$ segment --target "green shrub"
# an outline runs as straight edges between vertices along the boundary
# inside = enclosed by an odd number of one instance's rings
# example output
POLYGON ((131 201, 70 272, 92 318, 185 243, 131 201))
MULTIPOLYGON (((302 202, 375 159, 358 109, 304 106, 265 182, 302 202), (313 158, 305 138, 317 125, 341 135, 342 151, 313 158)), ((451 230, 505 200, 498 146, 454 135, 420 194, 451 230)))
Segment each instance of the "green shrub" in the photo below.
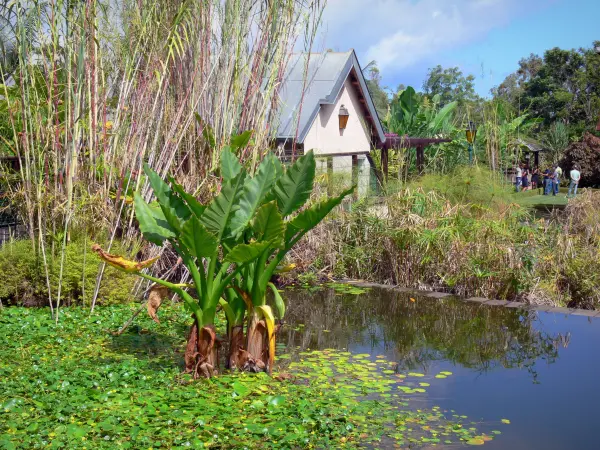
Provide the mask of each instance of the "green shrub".
MULTIPOLYGON (((32 306, 43 306, 48 304, 48 293, 46 273, 41 252, 35 251, 30 240, 16 240, 4 244, 0 249, 0 273, 2 273, 2 284, 0 284, 0 299, 4 303, 32 306)), ((77 304, 86 305, 91 302, 101 261, 83 240, 76 240, 69 243, 66 247, 62 277, 61 297, 63 304, 77 304)), ((118 304, 130 301, 135 278, 111 267, 106 267, 100 288, 97 303, 103 305, 118 304)), ((60 275, 61 256, 59 252, 53 256, 50 248, 47 249, 48 274, 53 300, 57 298, 60 275)), ((114 252, 121 253, 122 249, 117 243, 114 252)))

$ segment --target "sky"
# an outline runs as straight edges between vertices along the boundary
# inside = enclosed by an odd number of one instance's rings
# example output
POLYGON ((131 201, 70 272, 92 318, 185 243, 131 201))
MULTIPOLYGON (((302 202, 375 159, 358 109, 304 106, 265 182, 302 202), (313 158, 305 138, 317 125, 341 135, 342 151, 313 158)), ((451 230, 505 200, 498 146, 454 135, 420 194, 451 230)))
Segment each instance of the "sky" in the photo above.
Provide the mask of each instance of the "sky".
POLYGON ((457 66, 466 74, 474 74, 476 91, 483 96, 489 96, 490 89, 502 82, 504 78, 518 68, 518 61, 532 53, 542 55, 545 50, 555 47, 567 48, 590 47, 595 40, 600 40, 600 0, 328 0, 323 16, 323 22, 315 43, 315 51, 329 49, 342 52, 354 47, 363 68, 374 59, 377 63, 383 79, 383 85, 395 91, 399 84, 410 85, 420 90, 429 68, 439 64, 445 67, 457 66))

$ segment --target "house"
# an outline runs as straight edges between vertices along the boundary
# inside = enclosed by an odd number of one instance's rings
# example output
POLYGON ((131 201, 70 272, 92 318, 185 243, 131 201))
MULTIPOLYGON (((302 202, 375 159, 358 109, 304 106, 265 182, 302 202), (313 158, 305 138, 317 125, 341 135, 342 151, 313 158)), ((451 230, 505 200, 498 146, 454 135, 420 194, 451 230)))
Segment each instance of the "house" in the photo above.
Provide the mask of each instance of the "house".
POLYGON ((278 147, 288 158, 295 149, 296 156, 312 149, 317 157, 319 170, 326 170, 330 173, 354 174, 354 182, 358 184, 360 195, 366 194, 371 180, 371 168, 367 157, 372 149, 381 147, 386 138, 354 49, 347 52, 334 52, 293 54, 280 90, 280 121, 277 131, 276 139, 278 147))

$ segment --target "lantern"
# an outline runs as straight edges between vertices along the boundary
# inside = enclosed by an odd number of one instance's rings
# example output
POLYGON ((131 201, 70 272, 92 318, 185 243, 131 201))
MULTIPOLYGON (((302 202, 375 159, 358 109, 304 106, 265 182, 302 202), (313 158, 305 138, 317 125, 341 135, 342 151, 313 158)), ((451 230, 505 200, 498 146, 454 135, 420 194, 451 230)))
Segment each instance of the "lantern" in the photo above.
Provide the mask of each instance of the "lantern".
POLYGON ((339 111, 339 126, 340 130, 342 130, 346 129, 348 121, 349 116, 349 112, 348 111, 343 104, 342 104, 339 111))
POLYGON ((477 132, 477 128, 473 121, 469 122, 468 128, 466 130, 466 137, 469 144, 473 144, 475 141, 477 132))

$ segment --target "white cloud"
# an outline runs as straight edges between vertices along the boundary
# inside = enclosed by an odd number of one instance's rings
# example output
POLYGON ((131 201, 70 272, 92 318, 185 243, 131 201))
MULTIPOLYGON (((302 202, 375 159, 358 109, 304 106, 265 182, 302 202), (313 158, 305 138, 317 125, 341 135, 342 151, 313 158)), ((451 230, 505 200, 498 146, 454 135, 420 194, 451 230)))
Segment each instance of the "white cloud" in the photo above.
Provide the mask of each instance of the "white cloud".
POLYGON ((550 4, 552 0, 445 0, 329 0, 324 15, 325 47, 343 50, 352 47, 359 52, 364 64, 372 60, 376 60, 380 69, 389 73, 394 73, 412 66, 437 54, 452 50, 483 38, 493 29, 507 25, 511 19, 541 5, 550 4))

